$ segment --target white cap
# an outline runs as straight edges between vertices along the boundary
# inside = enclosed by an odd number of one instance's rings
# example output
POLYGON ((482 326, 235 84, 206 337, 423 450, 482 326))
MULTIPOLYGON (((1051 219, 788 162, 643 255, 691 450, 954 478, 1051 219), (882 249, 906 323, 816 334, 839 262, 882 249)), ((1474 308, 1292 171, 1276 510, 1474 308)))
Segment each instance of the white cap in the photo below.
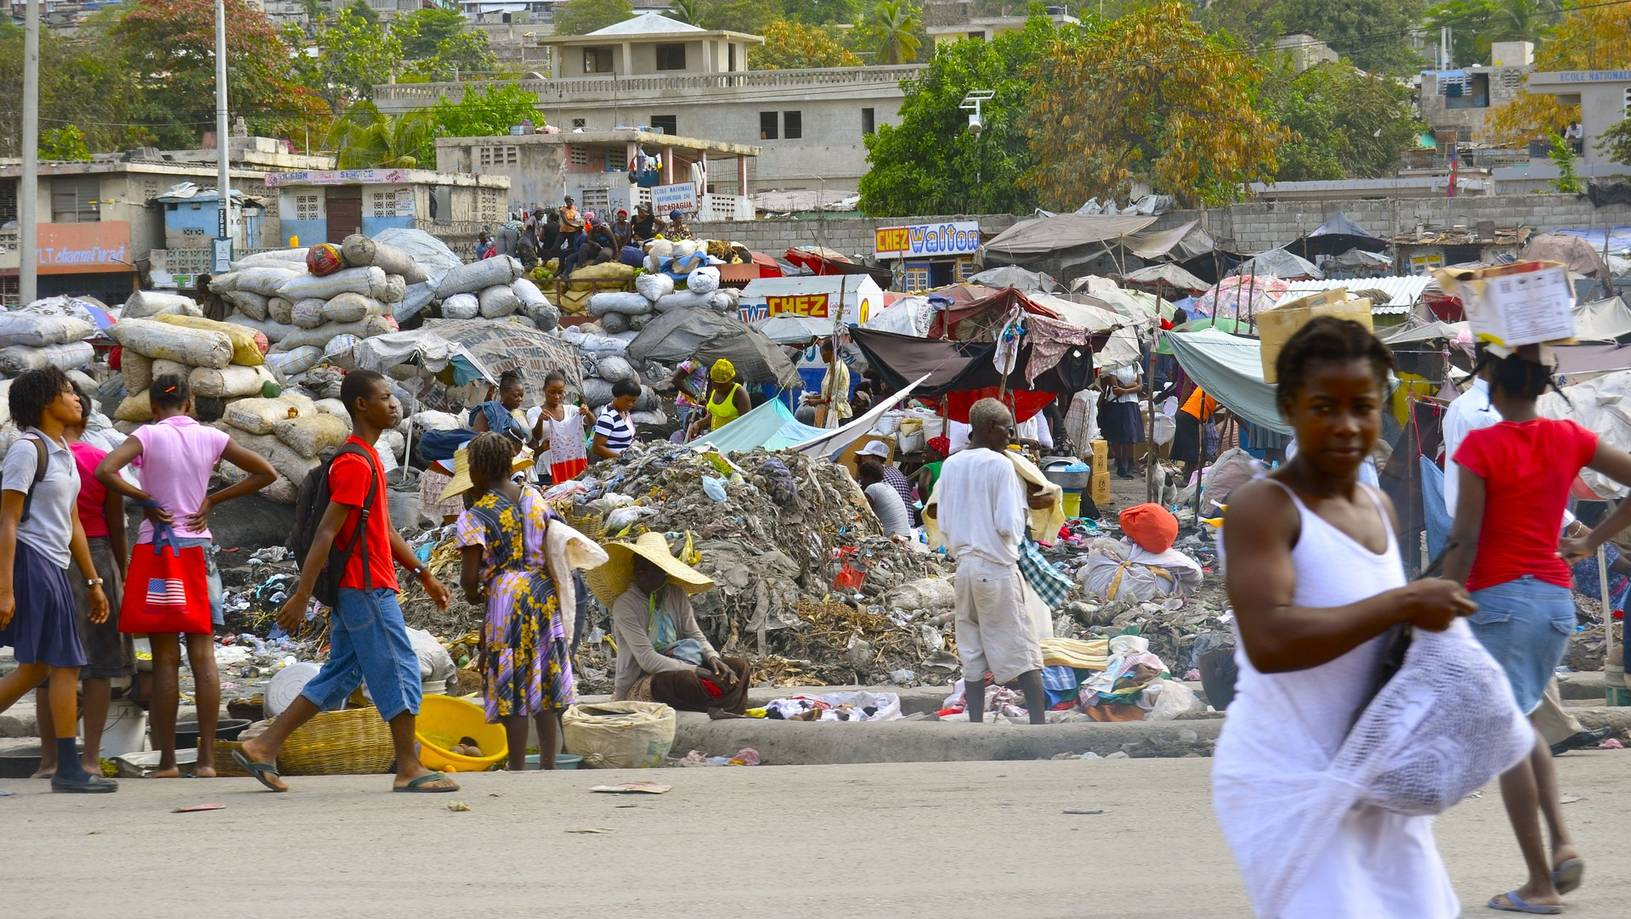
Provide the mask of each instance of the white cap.
POLYGON ((890 452, 887 442, 879 440, 874 440, 856 452, 855 456, 873 456, 888 459, 890 452))

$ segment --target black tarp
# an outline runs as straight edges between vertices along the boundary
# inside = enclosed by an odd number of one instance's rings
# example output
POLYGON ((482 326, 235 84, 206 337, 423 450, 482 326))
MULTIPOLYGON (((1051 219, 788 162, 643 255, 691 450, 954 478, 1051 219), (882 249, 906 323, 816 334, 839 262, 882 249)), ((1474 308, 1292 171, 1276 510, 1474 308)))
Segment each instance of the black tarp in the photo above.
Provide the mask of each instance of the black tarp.
POLYGON ((709 364, 722 357, 731 361, 742 381, 750 384, 771 383, 785 387, 799 386, 799 377, 796 369, 781 347, 756 330, 745 325, 739 318, 702 309, 674 309, 653 319, 628 346, 628 357, 635 362, 654 361, 672 363, 694 358, 709 364))
POLYGON ((1387 248, 1388 242, 1364 229, 1339 211, 1326 220, 1322 225, 1299 239, 1287 248, 1312 262, 1315 255, 1336 255, 1356 248, 1371 252, 1380 252, 1387 248))

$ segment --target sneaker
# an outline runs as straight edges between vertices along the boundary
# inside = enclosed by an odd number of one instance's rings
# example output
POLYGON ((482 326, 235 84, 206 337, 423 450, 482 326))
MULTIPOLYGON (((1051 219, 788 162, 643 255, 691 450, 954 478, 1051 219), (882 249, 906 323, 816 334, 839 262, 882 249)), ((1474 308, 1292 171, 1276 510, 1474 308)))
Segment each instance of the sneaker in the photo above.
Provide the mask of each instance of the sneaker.
POLYGON ((57 793, 110 793, 118 791, 118 782, 109 778, 87 774, 80 778, 66 778, 60 775, 54 776, 51 780, 52 792, 57 793))

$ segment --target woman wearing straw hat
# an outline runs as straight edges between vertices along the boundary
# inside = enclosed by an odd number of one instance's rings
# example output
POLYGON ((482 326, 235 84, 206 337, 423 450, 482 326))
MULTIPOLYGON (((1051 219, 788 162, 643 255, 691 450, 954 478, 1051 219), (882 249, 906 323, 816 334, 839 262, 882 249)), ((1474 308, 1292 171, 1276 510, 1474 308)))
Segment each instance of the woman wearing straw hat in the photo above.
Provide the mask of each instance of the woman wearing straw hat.
POLYGON ((680 710, 739 715, 745 712, 749 667, 745 660, 721 657, 699 628, 688 597, 710 590, 715 583, 671 554, 665 537, 660 533, 644 533, 634 542, 615 542, 604 545, 610 561, 587 574, 589 586, 599 600, 611 609, 618 652, 613 699, 660 702, 680 710))

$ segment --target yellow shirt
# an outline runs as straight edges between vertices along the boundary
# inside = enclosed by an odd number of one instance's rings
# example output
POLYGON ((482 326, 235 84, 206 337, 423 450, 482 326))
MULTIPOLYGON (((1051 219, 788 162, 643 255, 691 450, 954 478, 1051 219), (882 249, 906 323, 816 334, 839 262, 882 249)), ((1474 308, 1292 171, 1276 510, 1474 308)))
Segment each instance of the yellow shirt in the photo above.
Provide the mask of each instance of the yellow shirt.
POLYGON ((711 395, 708 401, 707 409, 711 417, 711 430, 717 430, 739 417, 741 413, 734 402, 734 396, 740 388, 740 384, 733 384, 724 394, 723 401, 718 401, 711 395))

